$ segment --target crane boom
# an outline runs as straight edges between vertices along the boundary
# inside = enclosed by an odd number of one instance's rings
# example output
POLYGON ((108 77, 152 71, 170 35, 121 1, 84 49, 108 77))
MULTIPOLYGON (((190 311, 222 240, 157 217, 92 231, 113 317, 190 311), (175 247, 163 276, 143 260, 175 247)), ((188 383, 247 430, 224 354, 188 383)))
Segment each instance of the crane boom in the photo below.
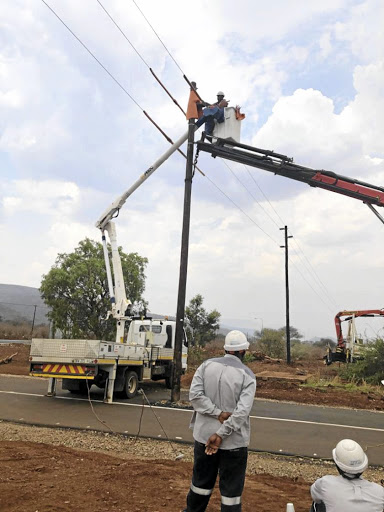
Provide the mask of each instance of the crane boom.
POLYGON ((212 157, 219 157, 255 167, 271 172, 275 174, 306 183, 311 186, 321 188, 360 200, 367 204, 384 224, 384 220, 373 207, 373 205, 383 207, 384 205, 384 188, 355 179, 340 175, 331 171, 321 170, 316 170, 293 163, 293 159, 283 155, 236 142, 226 139, 219 139, 213 144, 207 143, 203 141, 197 141, 198 150, 211 153, 212 157))
POLYGON ((129 196, 161 166, 188 138, 188 130, 159 158, 137 179, 135 183, 114 201, 103 213, 96 223, 96 227, 101 230, 102 236, 103 251, 107 275, 107 280, 111 306, 111 310, 108 315, 112 315, 115 319, 117 324, 116 333, 116 341, 121 343, 124 337, 125 321, 129 318, 131 302, 126 296, 124 279, 118 245, 115 224, 112 220, 117 217, 121 208, 125 203, 129 196), (107 242, 107 238, 105 232, 107 232, 110 242, 112 255, 111 259, 112 263, 112 272, 107 242))

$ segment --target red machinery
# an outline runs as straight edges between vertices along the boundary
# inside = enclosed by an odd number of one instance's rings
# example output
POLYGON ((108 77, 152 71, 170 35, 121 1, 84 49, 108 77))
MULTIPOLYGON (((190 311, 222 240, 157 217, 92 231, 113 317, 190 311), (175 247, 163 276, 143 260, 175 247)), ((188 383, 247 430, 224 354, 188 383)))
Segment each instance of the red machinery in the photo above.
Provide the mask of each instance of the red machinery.
POLYGON ((337 345, 334 353, 330 347, 327 348, 327 353, 324 357, 326 364, 329 365, 334 361, 349 362, 362 358, 362 354, 360 348, 362 345, 362 341, 357 336, 354 319, 360 317, 384 317, 384 309, 378 310, 340 311, 335 317, 335 324, 337 340, 337 345), (346 321, 348 322, 348 332, 346 337, 343 336, 341 323, 346 321))

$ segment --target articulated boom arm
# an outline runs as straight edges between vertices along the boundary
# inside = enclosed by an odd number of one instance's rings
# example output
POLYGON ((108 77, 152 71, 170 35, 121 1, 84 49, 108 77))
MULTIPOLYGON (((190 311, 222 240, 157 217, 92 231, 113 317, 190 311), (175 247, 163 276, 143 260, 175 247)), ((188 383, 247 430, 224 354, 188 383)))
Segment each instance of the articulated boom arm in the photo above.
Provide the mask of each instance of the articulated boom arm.
POLYGON ((219 157, 223 158, 255 167, 292 179, 306 183, 311 186, 321 188, 360 200, 367 204, 379 219, 384 223, 384 219, 381 216, 373 207, 373 205, 384 207, 384 188, 367 183, 351 178, 339 175, 333 172, 324 170, 316 170, 298 165, 293 163, 293 159, 283 155, 225 139, 219 139, 213 144, 206 143, 201 141, 197 142, 197 146, 200 151, 210 152, 213 157, 219 157))
POLYGON ((183 136, 178 139, 155 163, 146 170, 132 186, 112 203, 104 212, 96 223, 96 227, 100 229, 102 233, 102 238, 103 248, 111 306, 110 314, 117 320, 116 342, 123 342, 125 322, 128 318, 126 315, 127 309, 129 310, 131 303, 126 296, 123 272, 118 247, 115 224, 112 220, 118 216, 120 209, 124 204, 130 195, 170 157, 188 138, 188 131, 183 136), (104 231, 107 231, 111 245, 112 255, 112 273, 110 262, 106 236, 104 231))
POLYGON ((377 317, 379 316, 384 317, 384 309, 377 310, 369 310, 347 311, 342 311, 338 313, 335 317, 335 324, 337 339, 337 346, 343 348, 344 348, 344 340, 341 326, 341 322, 351 320, 352 317, 377 317), (341 317, 347 317, 342 320, 341 317))

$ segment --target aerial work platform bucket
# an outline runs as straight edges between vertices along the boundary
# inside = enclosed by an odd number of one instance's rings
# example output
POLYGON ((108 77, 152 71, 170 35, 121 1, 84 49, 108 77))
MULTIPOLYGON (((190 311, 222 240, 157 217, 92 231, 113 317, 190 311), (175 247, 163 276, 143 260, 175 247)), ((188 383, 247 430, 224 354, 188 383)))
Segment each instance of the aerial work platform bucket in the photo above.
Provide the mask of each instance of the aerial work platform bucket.
POLYGON ((233 107, 224 107, 224 123, 219 123, 215 122, 215 126, 213 132, 213 136, 216 137, 226 139, 231 139, 237 142, 240 142, 241 120, 236 119, 236 109, 233 107))

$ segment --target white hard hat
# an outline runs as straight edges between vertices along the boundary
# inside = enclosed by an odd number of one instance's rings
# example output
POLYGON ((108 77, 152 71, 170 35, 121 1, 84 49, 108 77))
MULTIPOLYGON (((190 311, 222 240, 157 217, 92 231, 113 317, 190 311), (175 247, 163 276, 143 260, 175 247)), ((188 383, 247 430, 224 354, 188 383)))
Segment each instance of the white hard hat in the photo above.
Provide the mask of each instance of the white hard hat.
POLYGON ((238 351, 247 350, 249 347, 249 343, 244 333, 240 331, 236 330, 232 330, 226 335, 225 340, 224 349, 227 351, 238 351))
POLYGON ((224 92, 220 91, 218 91, 217 96, 225 96, 224 92))
POLYGON ((363 472, 368 467, 368 459, 361 446, 353 440, 345 439, 340 441, 332 452, 333 459, 336 464, 343 472, 355 475, 363 472))

